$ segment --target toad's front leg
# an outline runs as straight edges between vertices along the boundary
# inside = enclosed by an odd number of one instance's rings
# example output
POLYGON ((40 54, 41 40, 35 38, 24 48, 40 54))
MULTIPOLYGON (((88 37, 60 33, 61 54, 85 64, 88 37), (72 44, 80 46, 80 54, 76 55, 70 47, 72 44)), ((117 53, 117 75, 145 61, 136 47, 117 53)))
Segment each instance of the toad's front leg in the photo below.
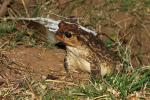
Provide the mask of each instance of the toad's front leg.
POLYGON ((74 62, 76 62, 70 55, 66 55, 64 59, 64 68, 67 74, 66 78, 67 77, 68 77, 72 79, 73 79, 73 73, 78 71, 75 70, 75 67, 73 67, 77 64, 74 62))
POLYGON ((65 56, 64 61, 64 67, 66 72, 68 73, 69 71, 68 67, 67 56, 65 56))
POLYGON ((91 64, 91 80, 94 81, 98 79, 98 80, 102 79, 101 70, 101 69, 98 65, 94 64, 91 64))

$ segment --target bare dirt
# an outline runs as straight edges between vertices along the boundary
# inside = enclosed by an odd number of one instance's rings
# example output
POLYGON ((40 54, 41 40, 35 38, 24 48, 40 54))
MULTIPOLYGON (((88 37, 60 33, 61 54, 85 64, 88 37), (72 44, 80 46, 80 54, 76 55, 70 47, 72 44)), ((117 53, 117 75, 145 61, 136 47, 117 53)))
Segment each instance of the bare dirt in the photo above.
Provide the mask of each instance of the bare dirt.
POLYGON ((52 88, 53 87, 54 89, 56 85, 57 88, 64 88, 65 85, 71 85, 75 86, 80 84, 81 83, 86 82, 87 84, 89 77, 89 75, 85 73, 81 72, 80 74, 78 73, 72 73, 71 75, 67 74, 64 68, 64 64, 63 66, 64 61, 65 51, 61 49, 54 48, 50 49, 34 47, 26 47, 22 46, 6 51, 2 54, 5 54, 9 59, 15 63, 15 65, 11 65, 10 68, 15 69, 20 69, 15 71, 8 70, 4 70, 5 78, 6 79, 8 79, 8 81, 21 81, 22 79, 31 77, 34 80, 38 81, 42 81, 46 80, 53 84, 52 88), (73 79, 75 78, 76 80, 73 79))
POLYGON ((17 47, 19 48, 15 48, 10 51, 8 55, 10 55, 8 56, 14 60, 14 61, 19 62, 21 63, 33 72, 37 74, 35 77, 36 79, 40 79, 44 76, 47 76, 49 74, 54 76, 57 77, 61 74, 65 74, 65 69, 64 71, 63 65, 64 51, 59 49, 51 49, 37 48, 33 48, 17 47))

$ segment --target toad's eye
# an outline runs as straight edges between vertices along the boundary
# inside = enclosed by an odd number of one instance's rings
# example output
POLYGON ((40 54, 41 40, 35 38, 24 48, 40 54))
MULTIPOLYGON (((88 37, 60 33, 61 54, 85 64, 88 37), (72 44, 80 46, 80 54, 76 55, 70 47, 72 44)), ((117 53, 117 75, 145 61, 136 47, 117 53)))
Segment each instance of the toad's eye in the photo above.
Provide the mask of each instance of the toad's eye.
POLYGON ((69 32, 64 32, 64 33, 67 38, 71 38, 72 36, 73 35, 69 32))

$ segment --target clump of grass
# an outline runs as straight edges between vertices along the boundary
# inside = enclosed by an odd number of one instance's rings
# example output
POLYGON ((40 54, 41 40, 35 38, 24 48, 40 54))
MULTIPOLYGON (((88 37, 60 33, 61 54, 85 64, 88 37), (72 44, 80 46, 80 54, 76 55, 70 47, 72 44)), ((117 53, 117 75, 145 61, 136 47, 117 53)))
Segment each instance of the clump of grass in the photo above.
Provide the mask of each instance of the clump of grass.
MULTIPOLYGON (((16 22, 12 21, 1 21, 0 26, 0 38, 4 37, 5 38, 4 40, 6 39, 10 41, 9 44, 10 46, 14 47, 19 44, 23 44, 23 42, 27 44, 33 45, 34 43, 35 45, 35 40, 33 38, 35 37, 30 37, 29 33, 28 35, 29 31, 29 29, 22 29, 18 30, 16 27, 16 22)), ((31 33, 33 33, 33 32, 29 32, 31 33)))
POLYGON ((53 100, 51 99, 60 100, 77 100, 78 98, 78 96, 71 95, 70 93, 67 93, 71 91, 67 90, 56 91, 52 90, 48 90, 46 94, 41 98, 44 100, 53 100))
POLYGON ((0 24, 0 37, 1 37, 8 33, 13 32, 16 30, 15 25, 15 23, 14 22, 6 21, 1 21, 0 24))
POLYGON ((144 67, 142 68, 138 68, 130 72, 121 73, 116 75, 116 74, 109 76, 105 77, 103 80, 97 80, 94 82, 87 85, 83 84, 78 87, 66 88, 62 90, 58 91, 48 90, 46 94, 43 96, 44 100, 51 99, 59 99, 63 100, 78 99, 101 99, 114 100, 119 99, 124 100, 132 94, 136 93, 139 94, 138 97, 135 98, 139 99, 142 98, 146 98, 146 93, 147 95, 150 91, 147 90, 150 88, 150 67, 144 67))
MULTIPOLYGON (((20 22, 8 21, 2 21, 0 24, 0 37, 2 41, 3 39, 5 43, 7 39, 9 42, 8 46, 9 45, 11 47, 16 47, 18 45, 22 45, 34 47, 36 46, 40 46, 48 48, 53 48, 54 46, 54 45, 53 41, 49 40, 48 39, 46 36, 45 34, 46 39, 45 37, 44 40, 41 35, 36 30, 32 29, 31 29, 26 26, 26 28, 25 28, 21 26, 17 27, 17 24, 20 22)), ((51 37, 52 39, 52 36, 51 37)))
POLYGON ((34 10, 32 14, 33 18, 34 17, 40 16, 41 6, 42 5, 36 4, 35 3, 35 8, 32 10, 34 10))
POLYGON ((130 94, 135 93, 133 92, 141 91, 146 85, 146 88, 148 88, 146 84, 150 84, 150 69, 149 69, 150 67, 146 67, 148 68, 138 68, 134 70, 132 71, 134 72, 122 73, 118 75, 114 75, 110 77, 107 77, 106 79, 109 84, 111 84, 111 88, 112 86, 115 90, 116 88, 118 92, 119 90, 120 96, 123 100, 124 99, 130 94))
POLYGON ((16 47, 17 45, 21 45, 32 46, 32 47, 36 46, 36 39, 33 35, 34 32, 32 30, 26 29, 22 29, 24 30, 18 30, 12 34, 12 38, 10 40, 10 46, 12 47, 16 47))

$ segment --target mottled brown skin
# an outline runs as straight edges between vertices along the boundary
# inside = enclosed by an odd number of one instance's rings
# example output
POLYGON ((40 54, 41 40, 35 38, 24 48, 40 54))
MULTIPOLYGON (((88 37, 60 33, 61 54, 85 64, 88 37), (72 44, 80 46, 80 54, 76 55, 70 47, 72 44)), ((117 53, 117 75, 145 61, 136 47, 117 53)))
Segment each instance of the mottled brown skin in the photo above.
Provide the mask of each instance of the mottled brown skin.
POLYGON ((66 51, 67 52, 65 60, 65 68, 69 71, 77 71, 81 70, 89 73, 93 76, 95 77, 100 76, 104 76, 108 74, 110 74, 116 71, 119 71, 123 68, 119 65, 121 65, 121 61, 117 54, 107 48, 98 36, 95 36, 91 33, 89 33, 85 31, 78 27, 78 25, 69 23, 66 23, 62 21, 59 25, 59 28, 56 34, 56 39, 57 39, 62 42, 65 43, 67 48, 66 51))

